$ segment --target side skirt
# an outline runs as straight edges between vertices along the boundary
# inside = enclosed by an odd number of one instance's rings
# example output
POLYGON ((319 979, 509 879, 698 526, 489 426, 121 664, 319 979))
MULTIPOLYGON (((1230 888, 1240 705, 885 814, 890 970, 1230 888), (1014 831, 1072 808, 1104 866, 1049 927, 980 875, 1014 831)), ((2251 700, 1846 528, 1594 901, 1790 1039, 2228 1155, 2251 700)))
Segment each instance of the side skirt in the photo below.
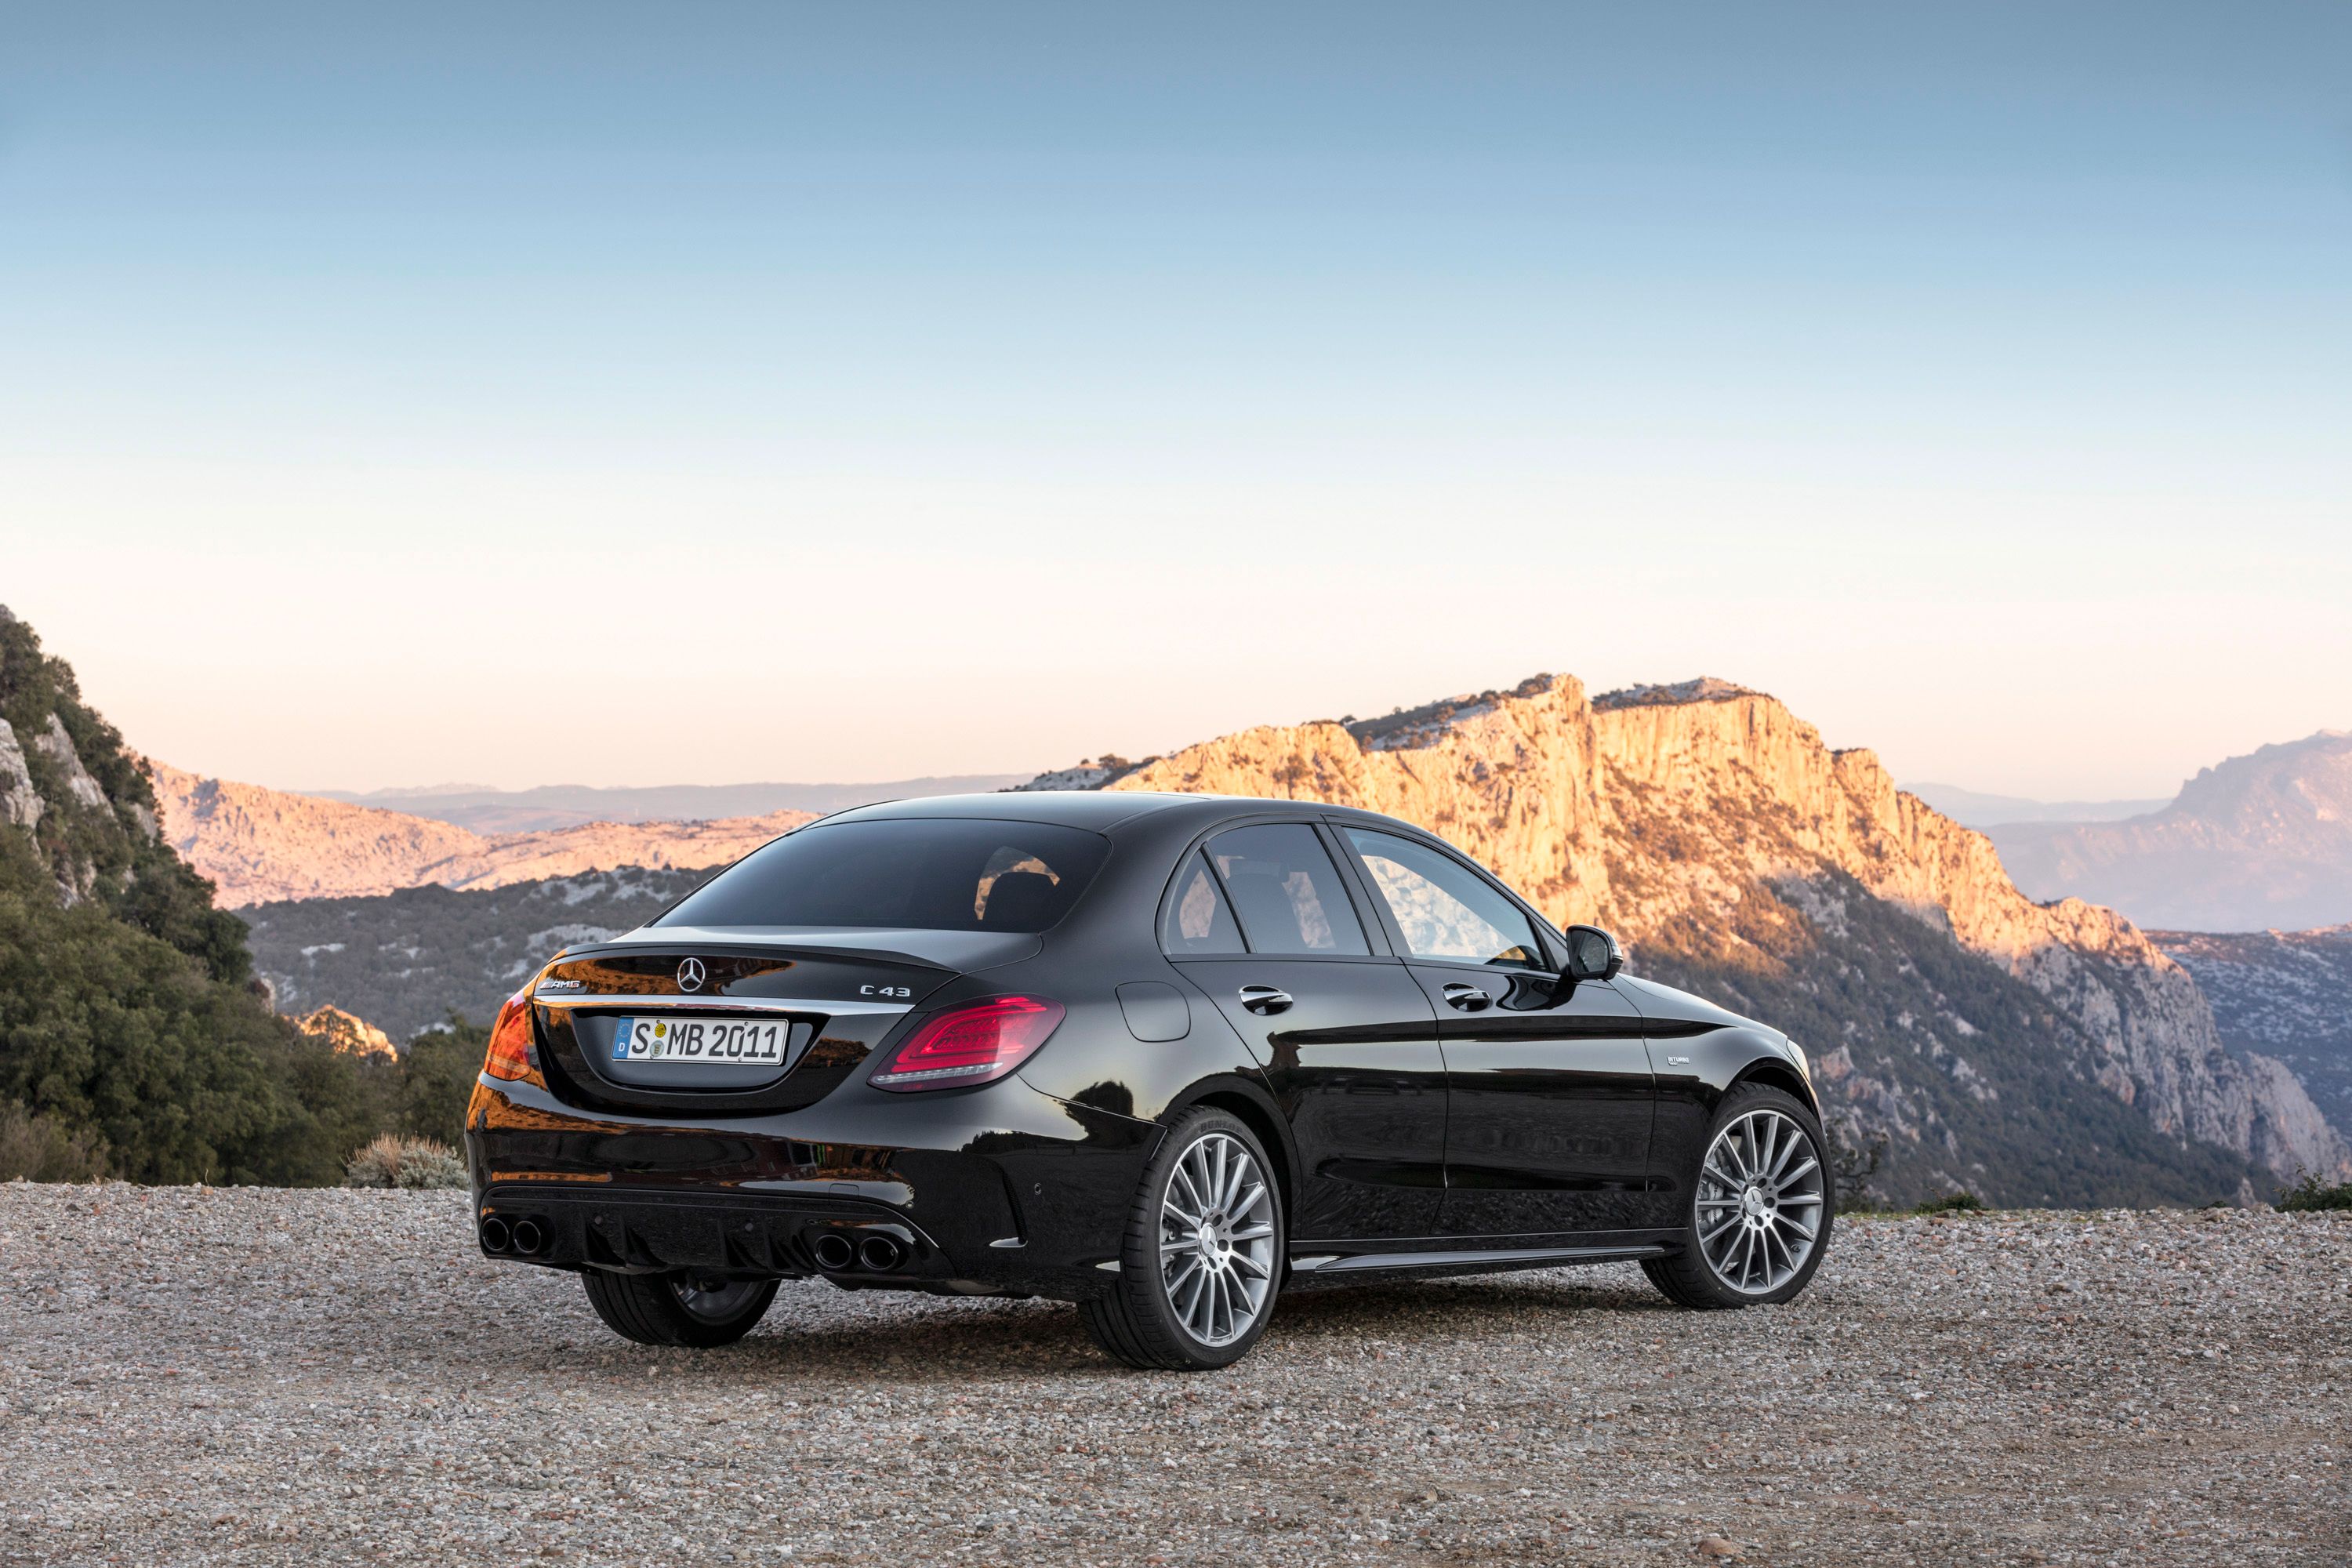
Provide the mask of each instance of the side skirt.
POLYGON ((1342 1255, 1295 1252, 1289 1261, 1289 1288, 1301 1289, 1398 1276, 1427 1277, 1595 1264, 1664 1257, 1668 1248, 1660 1243, 1590 1246, 1376 1252, 1342 1255))

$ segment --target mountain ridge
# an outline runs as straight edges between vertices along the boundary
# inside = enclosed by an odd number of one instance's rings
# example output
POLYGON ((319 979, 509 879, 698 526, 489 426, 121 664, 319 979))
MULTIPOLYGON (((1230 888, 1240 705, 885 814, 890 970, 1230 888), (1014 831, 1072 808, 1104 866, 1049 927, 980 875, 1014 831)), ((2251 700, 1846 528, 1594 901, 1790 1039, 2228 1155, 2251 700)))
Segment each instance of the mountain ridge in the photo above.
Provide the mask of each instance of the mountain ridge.
POLYGON ((449 823, 486 835, 530 832, 601 823, 644 824, 761 816, 782 810, 824 814, 877 801, 997 789, 1018 781, 1023 775, 991 773, 929 776, 864 783, 757 783, 716 785, 603 786, 552 784, 509 791, 485 785, 450 784, 362 792, 322 790, 288 792, 449 823))

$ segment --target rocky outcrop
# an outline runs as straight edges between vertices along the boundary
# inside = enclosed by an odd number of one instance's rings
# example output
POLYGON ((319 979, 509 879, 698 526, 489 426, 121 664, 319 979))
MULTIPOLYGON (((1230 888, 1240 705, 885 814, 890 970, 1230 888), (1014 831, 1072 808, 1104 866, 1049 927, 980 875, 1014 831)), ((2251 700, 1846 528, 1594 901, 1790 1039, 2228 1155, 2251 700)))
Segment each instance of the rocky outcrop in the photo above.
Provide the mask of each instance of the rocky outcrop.
POLYGON ((33 782, 23 750, 10 723, 0 718, 0 821, 30 832, 37 829, 46 805, 33 782))
POLYGON ((298 1030, 340 1053, 362 1057, 376 1056, 392 1058, 397 1054, 392 1039, 385 1032, 338 1006, 324 1005, 292 1020, 298 1030))
POLYGON ((813 817, 807 812, 782 811, 761 816, 686 823, 597 823, 541 832, 483 835, 441 821, 201 776, 150 761, 165 837, 197 870, 217 883, 219 905, 227 909, 276 900, 370 895, 425 885, 479 889, 628 866, 697 868, 727 863, 813 817))
POLYGON ((105 790, 85 768, 58 714, 51 710, 42 730, 33 738, 32 746, 56 764, 63 784, 71 798, 84 806, 104 810, 109 805, 105 790))
MULTIPOLYGON (((2284 1176, 2297 1166, 2352 1173, 2352 1155, 2288 1076, 2229 1053, 2193 981, 2119 914, 2076 900, 2037 905, 2011 883, 1990 842, 1899 790, 1872 752, 1829 751, 1816 731, 1772 698, 1716 680, 1636 689, 1591 700, 1572 677, 1547 677, 1370 721, 1249 730, 1182 750, 1121 773, 1107 787, 1331 800, 1400 816, 1444 835, 1532 896, 1559 921, 1597 920, 1632 939, 1727 965, 1774 963, 1768 938, 1801 907, 1789 894, 1827 875, 1841 875, 2045 996, 2093 1053, 2082 1069, 2164 1131, 2253 1157, 2284 1176)), ((1857 1099, 1880 1092, 1853 1073, 1857 1099)))

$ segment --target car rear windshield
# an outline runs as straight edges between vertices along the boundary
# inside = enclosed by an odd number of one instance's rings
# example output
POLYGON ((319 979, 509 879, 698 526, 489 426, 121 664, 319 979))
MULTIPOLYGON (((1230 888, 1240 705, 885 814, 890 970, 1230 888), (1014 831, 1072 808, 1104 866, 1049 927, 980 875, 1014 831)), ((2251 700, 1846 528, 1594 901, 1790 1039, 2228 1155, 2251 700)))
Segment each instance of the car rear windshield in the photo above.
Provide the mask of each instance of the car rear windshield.
POLYGON ((1035 933, 1053 926, 1067 912, 1108 856, 1109 841, 1090 832, 1051 825, 975 819, 911 819, 812 825, 756 850, 659 918, 656 925, 884 928, 1035 933))

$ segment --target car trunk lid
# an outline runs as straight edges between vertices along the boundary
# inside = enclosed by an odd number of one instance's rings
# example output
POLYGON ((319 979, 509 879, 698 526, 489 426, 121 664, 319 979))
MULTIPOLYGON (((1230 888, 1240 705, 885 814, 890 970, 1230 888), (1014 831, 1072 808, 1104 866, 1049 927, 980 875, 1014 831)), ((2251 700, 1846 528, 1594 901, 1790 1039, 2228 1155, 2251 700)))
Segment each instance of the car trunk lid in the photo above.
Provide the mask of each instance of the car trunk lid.
POLYGON ((772 1113, 813 1104, 861 1068, 873 1049, 929 994, 960 973, 1014 961, 1036 951, 1034 936, 957 931, 652 927, 614 942, 568 951, 541 976, 532 992, 535 1031, 551 1092, 575 1106, 636 1112, 772 1113))

